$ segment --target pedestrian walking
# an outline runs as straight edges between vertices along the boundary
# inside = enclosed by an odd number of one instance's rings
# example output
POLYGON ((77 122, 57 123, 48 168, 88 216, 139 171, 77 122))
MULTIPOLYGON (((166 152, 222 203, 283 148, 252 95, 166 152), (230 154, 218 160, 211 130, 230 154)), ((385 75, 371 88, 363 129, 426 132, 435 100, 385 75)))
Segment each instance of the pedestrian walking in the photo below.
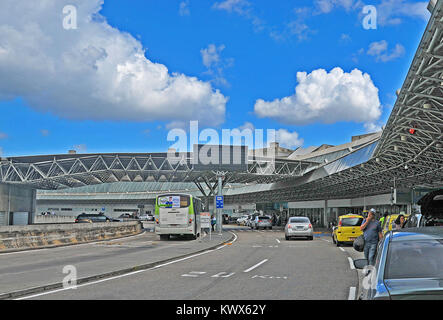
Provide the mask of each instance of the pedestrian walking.
POLYGON ((211 220, 211 226, 213 232, 216 224, 216 219, 215 215, 212 215, 211 220))
POLYGON ((386 221, 386 217, 390 214, 386 211, 380 219, 381 220, 379 220, 382 230, 386 221))
POLYGON ((372 208, 369 212, 367 218, 363 220, 363 222, 360 228, 363 231, 365 243, 364 248, 364 255, 367 260, 369 265, 375 265, 375 260, 378 241, 382 239, 383 236, 381 227, 380 222, 375 219, 376 210, 372 208))

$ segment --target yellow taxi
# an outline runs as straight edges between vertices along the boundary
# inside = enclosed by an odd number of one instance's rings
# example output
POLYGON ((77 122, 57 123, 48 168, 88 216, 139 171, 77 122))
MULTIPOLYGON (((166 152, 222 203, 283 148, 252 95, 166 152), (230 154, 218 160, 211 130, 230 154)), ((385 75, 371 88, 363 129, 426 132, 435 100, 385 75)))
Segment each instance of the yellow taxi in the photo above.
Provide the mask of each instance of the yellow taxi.
POLYGON ((384 225, 383 228, 383 235, 390 231, 394 228, 395 224, 395 221, 400 214, 404 215, 406 221, 408 219, 410 215, 408 214, 401 213, 399 214, 394 214, 388 215, 385 219, 384 225))
POLYGON ((355 214, 347 214, 339 217, 338 226, 334 227, 332 233, 332 239, 333 243, 337 245, 337 247, 344 243, 352 243, 359 236, 363 234, 363 231, 360 230, 360 227, 364 218, 363 216, 355 214))

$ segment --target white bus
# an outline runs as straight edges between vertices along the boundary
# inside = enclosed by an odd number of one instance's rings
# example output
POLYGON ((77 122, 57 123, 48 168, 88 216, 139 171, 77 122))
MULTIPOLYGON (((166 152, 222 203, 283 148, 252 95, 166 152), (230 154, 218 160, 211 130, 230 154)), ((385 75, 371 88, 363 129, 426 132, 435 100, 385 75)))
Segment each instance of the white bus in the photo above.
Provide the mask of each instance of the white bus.
POLYGON ((169 239, 170 235, 183 235, 191 237, 193 239, 197 239, 201 232, 200 214, 203 210, 202 200, 189 194, 170 193, 157 196, 155 202, 155 233, 159 235, 161 240, 165 240, 169 239))

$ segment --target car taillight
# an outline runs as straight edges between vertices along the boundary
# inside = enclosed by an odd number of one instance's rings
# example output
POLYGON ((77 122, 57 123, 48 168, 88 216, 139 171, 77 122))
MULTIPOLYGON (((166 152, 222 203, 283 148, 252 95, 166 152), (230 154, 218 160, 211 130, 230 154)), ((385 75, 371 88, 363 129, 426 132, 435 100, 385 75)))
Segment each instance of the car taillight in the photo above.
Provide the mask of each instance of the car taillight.
POLYGON ((159 224, 159 220, 157 219, 155 219, 156 223, 159 224))
POLYGON ((342 226, 342 220, 340 220, 338 225, 341 226, 342 226))
POLYGON ((292 225, 288 224, 288 228, 291 228, 291 226, 292 225))
POLYGON ((308 229, 311 229, 312 228, 312 224, 309 224, 308 229))
POLYGON ((75 219, 75 223, 78 223, 78 219, 75 219))
POLYGON ((263 221, 261 220, 257 221, 260 223, 263 221))
POLYGON ((191 222, 193 221, 191 217, 189 220, 189 223, 193 223, 191 222))

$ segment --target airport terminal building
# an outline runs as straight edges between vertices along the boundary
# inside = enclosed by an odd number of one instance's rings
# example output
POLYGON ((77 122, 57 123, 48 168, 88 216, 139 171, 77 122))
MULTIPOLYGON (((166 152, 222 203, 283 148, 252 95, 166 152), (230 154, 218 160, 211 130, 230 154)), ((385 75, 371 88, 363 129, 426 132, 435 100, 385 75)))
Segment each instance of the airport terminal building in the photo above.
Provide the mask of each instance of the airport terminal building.
MULTIPOLYGON (((155 197, 160 194, 173 192, 186 193, 202 198, 210 192, 210 186, 200 186, 202 190, 193 182, 183 182, 153 181, 151 182, 121 182, 109 183, 57 190, 38 190, 37 195, 36 214, 49 213, 62 216, 76 216, 83 212, 92 213, 102 212, 107 215, 115 218, 124 213, 153 214, 155 197)), ((284 221, 291 216, 308 216, 316 226, 327 226, 329 222, 337 221, 338 216, 348 213, 359 213, 370 208, 374 208, 381 213, 388 212, 397 213, 402 212, 410 213, 420 197, 432 190, 427 188, 398 190, 394 192, 350 198, 323 200, 289 201, 266 201, 266 198, 258 198, 254 201, 243 201, 238 196, 242 194, 253 193, 264 188, 270 188, 272 184, 252 184, 226 183, 223 188, 226 204, 222 212, 236 218, 243 214, 258 211, 266 214, 280 216, 284 221)), ((352 153, 356 150, 374 143, 380 138, 381 132, 352 137, 350 142, 338 146, 326 145, 292 150, 280 147, 278 143, 271 144, 272 151, 280 160, 302 160, 322 164, 327 164, 352 153)), ((213 211, 213 201, 209 200, 209 211, 213 211)))
POLYGON ((388 120, 382 131, 353 137, 347 143, 335 146, 329 145, 314 146, 292 150, 284 148, 274 143, 264 150, 243 150, 240 155, 246 162, 240 167, 226 165, 219 167, 194 162, 197 148, 190 152, 177 153, 176 161, 171 161, 168 153, 122 153, 42 155, 0 158, 0 225, 33 223, 34 216, 45 212, 73 216, 83 212, 103 212, 114 217, 126 212, 152 213, 155 195, 173 192, 190 193, 204 199, 207 209, 212 210, 215 195, 221 190, 225 198, 223 210, 231 216, 257 210, 267 214, 275 214, 284 217, 300 215, 309 216, 316 226, 326 226, 341 214, 375 208, 380 212, 411 212, 415 210, 417 201, 425 194, 433 190, 443 188, 443 29, 443 2, 431 0, 428 6, 431 16, 401 88, 396 92, 397 98, 388 120))

